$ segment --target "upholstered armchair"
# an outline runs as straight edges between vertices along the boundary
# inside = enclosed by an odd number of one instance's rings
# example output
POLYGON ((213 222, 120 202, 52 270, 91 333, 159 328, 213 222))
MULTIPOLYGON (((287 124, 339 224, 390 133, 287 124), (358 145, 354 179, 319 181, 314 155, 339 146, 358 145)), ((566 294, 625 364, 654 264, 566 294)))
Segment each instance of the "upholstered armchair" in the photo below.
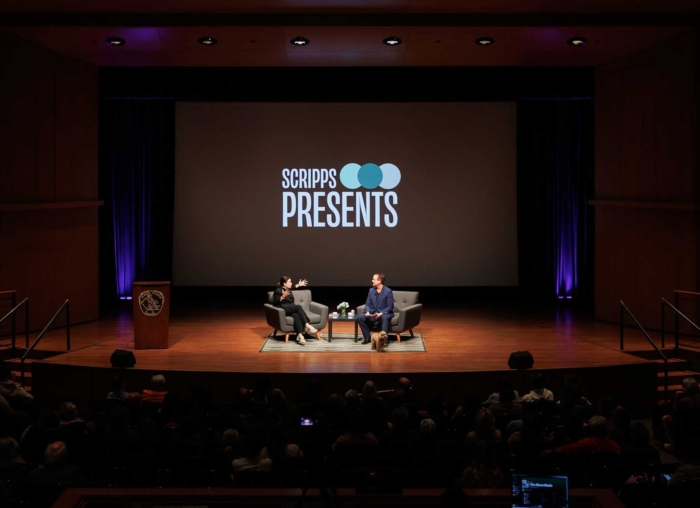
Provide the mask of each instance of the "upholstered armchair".
MULTIPOLYGON (((326 327, 329 310, 327 306, 312 301, 311 290, 293 290, 292 292, 296 304, 301 306, 307 314, 311 325, 320 330, 326 327)), ((274 336, 279 331, 285 333, 285 342, 288 342, 289 334, 294 333, 293 320, 292 316, 286 316, 283 308, 273 306, 273 292, 268 292, 266 302, 264 308, 267 324, 274 329, 269 336, 274 336)), ((316 332, 316 338, 320 340, 320 332, 316 332)))
MULTIPOLYGON (((407 330, 410 332, 410 336, 413 337, 413 328, 420 323, 422 308, 422 304, 418 303, 419 292, 399 291, 393 291, 394 303, 394 314, 391 321, 390 332, 395 334, 398 342, 401 343, 401 333, 407 330)), ((357 316, 365 313, 365 305, 362 305, 357 308, 357 316)))

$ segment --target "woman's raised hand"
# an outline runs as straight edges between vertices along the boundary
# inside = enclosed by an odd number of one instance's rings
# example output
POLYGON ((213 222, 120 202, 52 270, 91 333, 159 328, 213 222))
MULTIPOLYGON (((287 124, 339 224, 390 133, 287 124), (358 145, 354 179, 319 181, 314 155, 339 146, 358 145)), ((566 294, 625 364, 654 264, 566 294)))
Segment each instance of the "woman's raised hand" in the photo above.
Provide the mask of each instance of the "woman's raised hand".
POLYGON ((300 279, 296 287, 303 287, 308 285, 308 281, 305 279, 300 279))

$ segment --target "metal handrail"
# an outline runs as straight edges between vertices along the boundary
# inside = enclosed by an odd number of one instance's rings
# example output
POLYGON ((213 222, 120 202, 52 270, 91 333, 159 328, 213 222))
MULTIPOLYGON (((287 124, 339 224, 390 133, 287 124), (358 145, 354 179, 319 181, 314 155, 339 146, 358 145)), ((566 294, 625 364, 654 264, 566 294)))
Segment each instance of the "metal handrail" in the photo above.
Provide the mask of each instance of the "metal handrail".
MULTIPOLYGON (((697 325, 680 311, 677 307, 671 304, 662 297, 661 309, 662 347, 665 347, 665 305, 669 306, 675 313, 675 352, 677 355, 679 348, 679 336, 678 317, 682 317, 684 319, 693 327, 700 332, 700 327, 697 325)), ((678 294, 676 292, 676 300, 678 294)))
POLYGON ((12 345, 11 347, 13 357, 16 350, 16 312, 20 307, 25 306, 25 347, 29 347, 29 297, 25 298, 20 304, 16 305, 16 291, 12 291, 12 310, 0 319, 0 324, 9 317, 12 316, 12 345))
POLYGON ((668 400, 668 359, 651 338, 644 328, 623 302, 624 301, 620 301, 620 350, 624 351, 624 314, 623 310, 627 312, 630 315, 649 342, 660 355, 664 362, 664 400, 668 400))
POLYGON ((67 299, 39 335, 32 344, 25 352, 21 358, 20 364, 21 374, 21 384, 24 385, 25 377, 25 360, 30 353, 31 353, 54 321, 60 314, 65 307, 66 311, 66 316, 67 350, 70 351, 70 307, 69 300, 67 299))

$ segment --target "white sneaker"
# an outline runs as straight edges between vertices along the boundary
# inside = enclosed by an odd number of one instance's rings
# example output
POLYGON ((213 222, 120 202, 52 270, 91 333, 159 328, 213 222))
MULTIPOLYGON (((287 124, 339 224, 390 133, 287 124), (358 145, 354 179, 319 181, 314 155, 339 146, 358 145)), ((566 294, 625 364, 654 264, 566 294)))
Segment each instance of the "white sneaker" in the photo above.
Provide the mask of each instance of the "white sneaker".
POLYGON ((296 341, 297 343, 302 345, 306 344, 306 340, 304 338, 302 334, 299 334, 296 339, 296 341))
POLYGON ((306 329, 308 333, 313 334, 319 333, 318 332, 318 330, 314 327, 312 325, 308 324, 306 329))

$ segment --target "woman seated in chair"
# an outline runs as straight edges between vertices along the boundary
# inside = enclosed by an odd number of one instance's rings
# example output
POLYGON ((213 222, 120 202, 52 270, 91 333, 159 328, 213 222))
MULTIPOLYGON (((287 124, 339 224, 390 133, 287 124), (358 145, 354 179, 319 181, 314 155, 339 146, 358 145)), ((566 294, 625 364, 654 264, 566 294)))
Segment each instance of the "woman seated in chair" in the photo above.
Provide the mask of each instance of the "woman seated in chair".
MULTIPOLYGON (((317 334, 317 331, 310 323, 308 318, 303 308, 299 305, 295 304, 294 297, 291 290, 293 284, 290 276, 283 275, 278 283, 273 295, 273 304, 283 309, 286 316, 291 316, 294 321, 294 329, 297 334, 296 342, 300 344, 306 344, 303 333, 317 334)), ((303 287, 308 284, 307 280, 300 279, 298 283, 293 286, 296 288, 303 287)))

